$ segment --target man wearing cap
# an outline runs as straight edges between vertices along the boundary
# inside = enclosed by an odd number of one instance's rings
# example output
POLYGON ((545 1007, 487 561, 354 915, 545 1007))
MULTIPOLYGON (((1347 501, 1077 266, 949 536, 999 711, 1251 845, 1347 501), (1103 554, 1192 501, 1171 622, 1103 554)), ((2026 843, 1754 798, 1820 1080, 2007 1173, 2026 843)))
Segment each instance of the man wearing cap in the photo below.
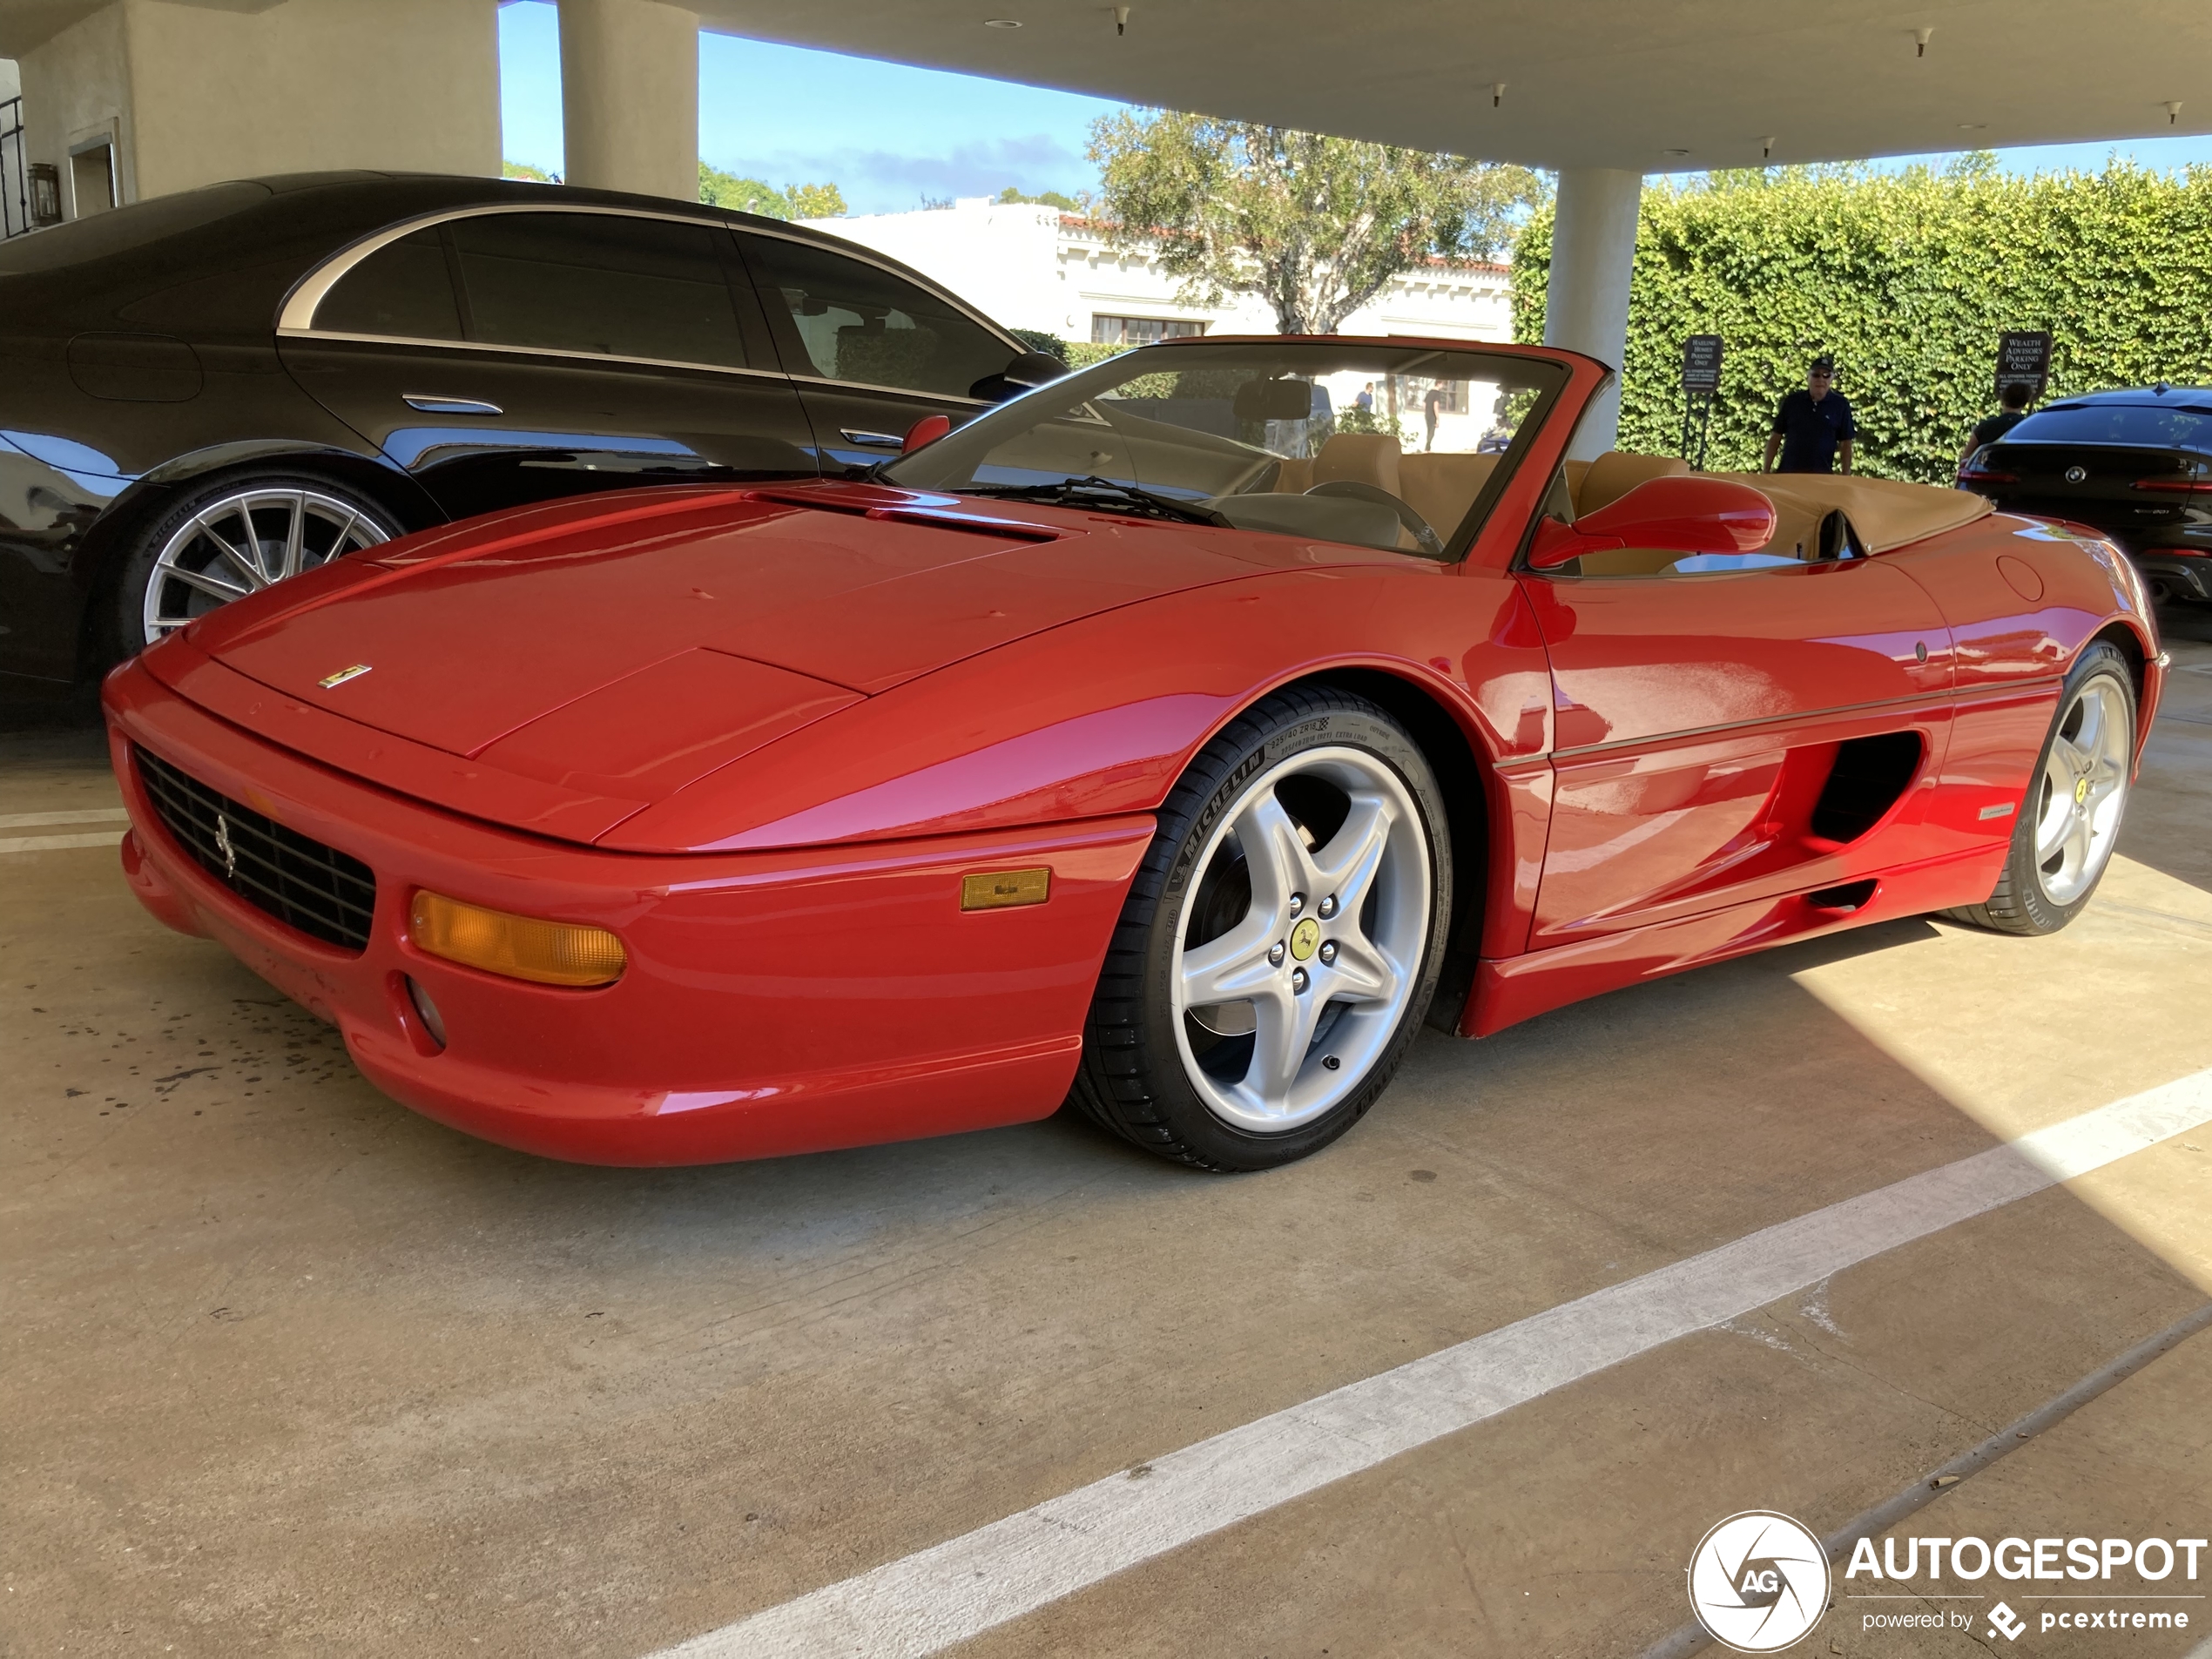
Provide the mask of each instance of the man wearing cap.
POLYGON ((1806 388, 1786 395, 1780 401, 1766 445, 1762 471, 1827 473, 1833 472, 1839 455, 1843 474, 1851 472, 1855 428, 1849 401, 1831 388, 1833 361, 1824 354, 1809 365, 1806 388))

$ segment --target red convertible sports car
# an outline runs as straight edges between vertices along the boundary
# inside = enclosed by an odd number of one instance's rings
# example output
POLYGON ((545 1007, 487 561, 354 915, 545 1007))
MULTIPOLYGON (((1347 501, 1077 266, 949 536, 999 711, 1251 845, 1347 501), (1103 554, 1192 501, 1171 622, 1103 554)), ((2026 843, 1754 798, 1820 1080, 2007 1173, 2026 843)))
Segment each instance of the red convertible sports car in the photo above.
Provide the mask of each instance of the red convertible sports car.
POLYGON ((132 817, 125 869, 157 917, 213 940, 338 1028, 371 1081, 435 1119, 534 1153, 615 1164, 705 1162, 846 1146, 1039 1119, 1070 1098, 1103 1125, 1170 1159, 1218 1170, 1271 1167, 1327 1144, 1384 1090, 1422 1020, 1474 1038, 1588 995, 1797 938, 1929 911, 2026 935, 2060 928, 2086 904, 2109 857, 2163 667, 2141 581, 2104 539, 1958 492, 1855 477, 1691 475, 1679 460, 1567 454, 1608 369, 1571 352, 1398 339, 1208 338, 1134 351, 1018 398, 853 482, 645 489, 516 510, 385 543, 206 615, 115 672, 105 689, 114 760, 132 817))

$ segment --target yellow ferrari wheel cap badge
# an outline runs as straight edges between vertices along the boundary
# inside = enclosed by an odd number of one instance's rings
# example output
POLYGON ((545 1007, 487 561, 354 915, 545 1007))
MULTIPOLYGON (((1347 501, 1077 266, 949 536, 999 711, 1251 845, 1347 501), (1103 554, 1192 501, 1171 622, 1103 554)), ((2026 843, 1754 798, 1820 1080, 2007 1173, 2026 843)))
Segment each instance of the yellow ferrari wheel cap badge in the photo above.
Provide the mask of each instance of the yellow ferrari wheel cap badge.
POLYGON ((1318 922, 1311 917, 1297 923, 1290 936, 1290 953, 1297 961, 1304 961, 1312 957, 1318 947, 1321 931, 1318 922))
POLYGON ((2090 790, 2090 784, 2087 777, 2077 781, 2074 794, 2077 804, 2085 804, 2090 790))

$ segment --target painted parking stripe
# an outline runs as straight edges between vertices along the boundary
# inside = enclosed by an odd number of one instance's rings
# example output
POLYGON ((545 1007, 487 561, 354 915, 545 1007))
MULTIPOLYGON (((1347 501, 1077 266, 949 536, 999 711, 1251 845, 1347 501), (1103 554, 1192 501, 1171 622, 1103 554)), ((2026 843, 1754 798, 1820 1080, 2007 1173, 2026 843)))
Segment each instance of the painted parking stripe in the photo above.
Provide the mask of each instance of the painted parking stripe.
POLYGON ((124 823, 129 821, 127 810, 118 807, 108 808, 84 808, 9 814, 0 814, 0 829, 18 829, 78 823, 124 823))
POLYGON ((1577 1299, 1243 1426, 665 1649, 656 1659, 777 1659, 864 1654, 870 1659, 919 1659, 1061 1599, 1117 1573, 1678 1339, 1751 1312, 1851 1265, 2087 1173, 2212 1120, 2211 1069, 1577 1299))
POLYGON ((121 837, 112 829, 103 832, 0 839, 0 853, 29 853, 58 849, 102 846, 112 848, 119 844, 121 837))
POLYGON ((98 833, 0 839, 0 854, 28 853, 60 849, 99 846, 114 847, 119 844, 121 838, 114 830, 98 833))

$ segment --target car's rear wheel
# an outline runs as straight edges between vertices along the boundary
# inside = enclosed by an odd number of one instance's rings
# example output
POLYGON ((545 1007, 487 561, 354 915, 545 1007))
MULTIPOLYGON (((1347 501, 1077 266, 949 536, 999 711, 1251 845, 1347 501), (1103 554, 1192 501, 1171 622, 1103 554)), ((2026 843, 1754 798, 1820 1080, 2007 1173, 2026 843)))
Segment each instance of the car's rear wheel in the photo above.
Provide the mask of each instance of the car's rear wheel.
POLYGON ((1202 751, 1163 806, 1156 835, 1124 905, 1089 1016, 1073 1098, 1096 1122, 1171 1160, 1217 1170, 1264 1170, 1306 1156, 1341 1135, 1383 1092, 1418 1028, 1437 984, 1451 905, 1453 871, 1445 810, 1433 773, 1408 733, 1376 704, 1333 690, 1298 690, 1275 695, 1239 718, 1202 751))
POLYGON ((2109 863, 2124 815, 2134 756, 2135 707, 2132 676, 2120 651, 2101 641, 2085 651, 2066 678, 2057 713, 2020 808, 2006 864, 1992 896, 1983 903, 1948 913, 1955 919, 2001 932, 2027 935, 2048 934, 2064 927, 2087 906, 2109 863))
POLYGON ((341 486, 296 475, 231 478, 196 492, 148 526, 136 540, 123 565, 118 591, 117 635, 122 655, 133 652, 220 605, 352 551, 386 542, 401 532, 385 509, 341 486))

